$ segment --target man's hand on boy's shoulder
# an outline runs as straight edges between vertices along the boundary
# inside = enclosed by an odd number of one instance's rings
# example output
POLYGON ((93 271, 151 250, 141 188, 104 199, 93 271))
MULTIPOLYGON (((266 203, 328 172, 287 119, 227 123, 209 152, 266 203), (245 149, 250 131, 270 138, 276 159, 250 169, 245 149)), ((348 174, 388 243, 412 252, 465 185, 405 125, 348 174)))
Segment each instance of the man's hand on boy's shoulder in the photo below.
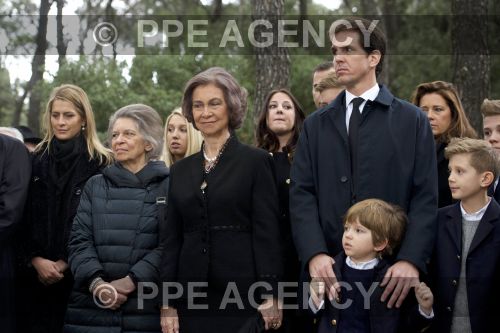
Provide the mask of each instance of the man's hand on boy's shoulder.
POLYGON ((396 263, 388 269, 384 278, 380 286, 385 288, 380 300, 384 303, 391 294, 391 296, 387 304, 387 308, 392 308, 395 304, 397 308, 399 308, 408 294, 411 288, 419 282, 419 272, 415 265, 407 261, 402 260, 396 263))

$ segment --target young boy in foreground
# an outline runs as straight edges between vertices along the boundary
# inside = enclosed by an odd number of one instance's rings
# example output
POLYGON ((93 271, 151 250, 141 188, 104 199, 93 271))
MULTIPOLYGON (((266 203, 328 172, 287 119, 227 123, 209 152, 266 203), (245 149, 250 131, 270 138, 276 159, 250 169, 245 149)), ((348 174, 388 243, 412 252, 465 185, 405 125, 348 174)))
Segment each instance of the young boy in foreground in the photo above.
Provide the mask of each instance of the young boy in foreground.
POLYGON ((438 216, 438 230, 435 247, 430 269, 432 286, 435 293, 435 321, 432 326, 432 332, 483 333, 498 332, 498 316, 500 304, 500 207, 497 202, 487 195, 487 190, 498 176, 498 164, 495 152, 485 141, 465 138, 461 139, 452 139, 444 153, 449 162, 449 184, 453 198, 461 202, 440 209, 438 216))
POLYGON ((429 288, 423 282, 415 287, 415 294, 420 308, 408 305, 411 300, 405 301, 402 309, 388 308, 385 302, 380 301, 383 290, 379 285, 388 269, 392 264, 389 258, 395 251, 399 245, 404 234, 407 218, 403 210, 398 207, 377 199, 369 199, 360 202, 351 207, 348 211, 344 221, 344 230, 342 242, 344 251, 335 257, 334 272, 338 280, 336 288, 340 295, 337 300, 333 300, 325 303, 324 298, 325 292, 323 282, 311 283, 309 305, 313 313, 320 313, 318 333, 334 332, 345 333, 382 333, 419 331, 429 326, 433 313, 432 308, 433 296, 429 288))

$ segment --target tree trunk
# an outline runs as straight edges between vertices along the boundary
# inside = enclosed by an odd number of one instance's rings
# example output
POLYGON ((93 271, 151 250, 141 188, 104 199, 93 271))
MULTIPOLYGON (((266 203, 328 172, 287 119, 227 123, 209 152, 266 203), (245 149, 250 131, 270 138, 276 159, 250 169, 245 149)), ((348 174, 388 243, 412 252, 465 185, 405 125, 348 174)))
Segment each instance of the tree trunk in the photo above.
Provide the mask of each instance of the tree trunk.
MULTIPOLYGON (((252 0, 253 20, 259 19, 268 20, 273 26, 272 30, 273 34, 273 43, 269 46, 263 47, 255 46, 254 50, 256 57, 256 78, 253 119, 255 124, 260 114, 264 108, 264 101, 265 97, 270 90, 278 88, 285 88, 289 86, 290 63, 288 49, 285 47, 278 48, 278 28, 277 20, 283 15, 284 7, 284 0, 271 1, 265 0, 252 0)), ((268 30, 264 26, 260 25, 255 28, 255 38, 257 42, 264 42, 267 40, 261 36, 268 30)))
POLYGON ((216 22, 221 16, 222 15, 223 7, 222 0, 213 0, 213 13, 211 19, 212 22, 216 22))
MULTIPOLYGON (((28 116, 28 126, 38 135, 40 132, 40 121, 41 97, 41 93, 40 89, 37 89, 37 85, 43 78, 43 74, 45 70, 45 54, 47 47, 47 42, 46 37, 47 31, 48 13, 50 9, 51 3, 49 0, 41 0, 39 12, 39 22, 36 40, 36 47, 34 56, 32 62, 32 74, 26 88, 28 92, 31 92, 29 103, 28 116)), ((23 94, 24 98, 28 94, 23 94)), ((22 101, 24 104, 24 99, 22 101)))
POLYGON ((451 30, 453 61, 452 59, 453 80, 459 92, 466 113, 472 125, 478 133, 482 133, 482 118, 480 112, 480 107, 484 98, 489 97, 490 87, 490 62, 489 49, 487 40, 488 34, 488 25, 487 16, 488 0, 452 0, 452 32, 451 30))
POLYGON ((61 68, 64 64, 66 60, 66 56, 67 46, 64 40, 62 16, 63 9, 65 0, 56 0, 57 4, 57 42, 58 58, 59 68, 61 68))
POLYGON ((301 20, 305 20, 307 18, 308 12, 308 0, 299 0, 299 12, 300 18, 301 20))
POLYGON ((396 48, 398 37, 398 27, 400 26, 401 16, 400 17, 401 12, 397 7, 397 0, 384 0, 381 13, 383 21, 381 21, 383 29, 387 38, 386 53, 383 66, 383 70, 380 74, 378 81, 388 86, 390 85, 391 75, 391 69, 395 69, 390 66, 390 55, 396 48))

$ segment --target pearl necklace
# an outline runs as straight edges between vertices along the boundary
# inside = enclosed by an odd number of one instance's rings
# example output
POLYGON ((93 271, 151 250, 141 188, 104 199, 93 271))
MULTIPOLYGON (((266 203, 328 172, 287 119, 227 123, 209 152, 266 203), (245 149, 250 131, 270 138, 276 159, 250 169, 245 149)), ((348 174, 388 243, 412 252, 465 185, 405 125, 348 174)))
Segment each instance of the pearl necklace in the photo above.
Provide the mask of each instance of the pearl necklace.
POLYGON ((205 147, 204 146, 203 153, 204 158, 209 164, 214 163, 218 156, 218 154, 216 154, 216 156, 212 158, 209 158, 206 153, 205 151, 205 147))

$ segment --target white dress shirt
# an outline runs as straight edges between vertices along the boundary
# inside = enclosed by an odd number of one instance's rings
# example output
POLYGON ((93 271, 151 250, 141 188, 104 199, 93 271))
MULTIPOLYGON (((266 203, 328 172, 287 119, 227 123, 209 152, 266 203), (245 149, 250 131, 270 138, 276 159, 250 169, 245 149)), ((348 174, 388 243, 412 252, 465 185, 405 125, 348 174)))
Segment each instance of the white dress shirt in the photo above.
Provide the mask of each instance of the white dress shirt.
POLYGON ((346 127, 348 132, 349 127, 349 123, 353 108, 352 100, 355 98, 360 97, 364 99, 363 103, 359 106, 360 114, 362 114, 365 105, 367 100, 371 100, 371 101, 375 100, 379 93, 380 89, 379 85, 375 84, 373 87, 363 93, 362 95, 358 96, 353 95, 353 94, 346 90, 346 127))

